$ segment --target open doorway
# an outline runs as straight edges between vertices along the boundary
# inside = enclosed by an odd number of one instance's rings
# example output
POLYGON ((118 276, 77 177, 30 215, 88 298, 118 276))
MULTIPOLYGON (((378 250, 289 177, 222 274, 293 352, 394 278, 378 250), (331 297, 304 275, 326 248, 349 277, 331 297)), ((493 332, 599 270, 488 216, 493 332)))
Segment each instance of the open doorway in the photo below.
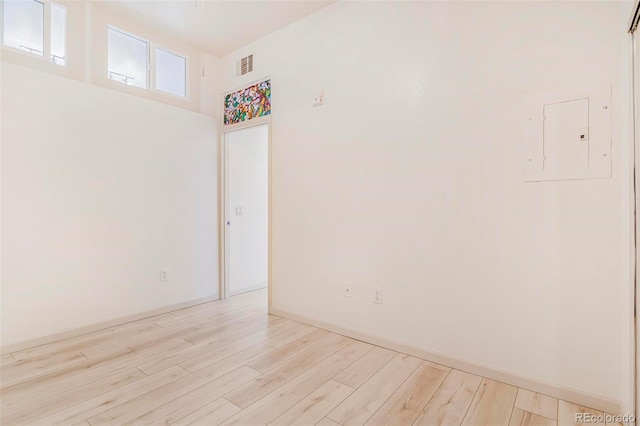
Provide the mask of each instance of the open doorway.
POLYGON ((266 288, 268 281, 269 187, 269 122, 224 132, 224 216, 225 222, 224 257, 224 284, 226 297, 266 288))

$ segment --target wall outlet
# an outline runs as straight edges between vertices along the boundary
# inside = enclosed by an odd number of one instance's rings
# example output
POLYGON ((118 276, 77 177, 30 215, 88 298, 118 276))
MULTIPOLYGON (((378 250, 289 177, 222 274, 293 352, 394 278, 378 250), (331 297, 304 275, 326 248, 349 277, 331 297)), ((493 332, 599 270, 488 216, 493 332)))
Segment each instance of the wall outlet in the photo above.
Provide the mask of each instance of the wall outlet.
POLYGON ((378 304, 382 304, 382 291, 381 287, 374 287, 373 299, 372 302, 378 304))
POLYGON ((169 279, 168 274, 168 270, 166 269, 160 269, 160 274, 159 274, 161 283, 163 281, 168 281, 169 279))
POLYGON ((352 296, 352 287, 348 285, 346 286, 345 286, 343 294, 345 298, 351 298, 352 296))

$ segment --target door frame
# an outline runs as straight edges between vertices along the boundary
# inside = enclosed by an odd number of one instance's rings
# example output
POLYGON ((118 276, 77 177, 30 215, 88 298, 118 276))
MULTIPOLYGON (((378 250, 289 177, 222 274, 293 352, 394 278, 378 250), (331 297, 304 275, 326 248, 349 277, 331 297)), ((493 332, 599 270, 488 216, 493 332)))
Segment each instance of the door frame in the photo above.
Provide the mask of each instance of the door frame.
POLYGON ((636 417, 636 423, 640 414, 640 317, 637 312, 640 305, 640 226, 640 119, 638 115, 640 111, 640 82, 638 78, 640 74, 640 59, 638 55, 638 43, 640 43, 640 35, 637 30, 640 19, 640 0, 635 0, 632 10, 628 28, 630 43, 631 81, 631 128, 632 196, 633 204, 632 243, 631 247, 632 255, 632 317, 631 321, 632 337, 631 354, 632 386, 630 390, 631 396, 631 405, 630 410, 636 417))
MULTIPOLYGON (((266 124, 268 128, 268 155, 267 162, 268 176, 267 189, 268 193, 267 208, 268 221, 267 226, 267 282, 268 306, 271 307, 272 241, 272 120, 271 115, 251 119, 244 122, 228 125, 221 123, 218 148, 218 215, 219 221, 218 225, 219 235, 218 247, 219 283, 219 291, 220 299, 226 299, 231 297, 229 286, 229 257, 228 253, 229 245, 229 234, 227 225, 228 189, 227 175, 228 165, 228 153, 226 147, 226 134, 235 131, 266 124)), ((221 105, 224 111, 224 97, 235 90, 223 93, 221 105)), ((269 77, 259 80, 263 81, 269 77)))

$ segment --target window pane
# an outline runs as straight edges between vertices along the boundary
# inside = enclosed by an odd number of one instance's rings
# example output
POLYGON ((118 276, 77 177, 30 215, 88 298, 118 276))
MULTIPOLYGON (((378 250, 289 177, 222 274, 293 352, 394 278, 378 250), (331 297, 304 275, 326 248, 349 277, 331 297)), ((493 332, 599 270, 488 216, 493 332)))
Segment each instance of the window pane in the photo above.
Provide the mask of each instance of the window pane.
POLYGON ((4 44, 6 45, 42 56, 43 52, 44 26, 44 4, 34 0, 4 0, 4 44))
POLYGON ((62 6, 52 3, 51 6, 51 61, 52 63, 64 66, 66 65, 66 8, 62 6))
POLYGON ((155 56, 156 68, 156 89, 186 98, 186 58, 180 56, 166 51, 157 47, 155 56))
POLYGON ((108 28, 108 78, 142 88, 148 88, 147 79, 148 74, 147 71, 148 43, 145 41, 112 28, 108 28))

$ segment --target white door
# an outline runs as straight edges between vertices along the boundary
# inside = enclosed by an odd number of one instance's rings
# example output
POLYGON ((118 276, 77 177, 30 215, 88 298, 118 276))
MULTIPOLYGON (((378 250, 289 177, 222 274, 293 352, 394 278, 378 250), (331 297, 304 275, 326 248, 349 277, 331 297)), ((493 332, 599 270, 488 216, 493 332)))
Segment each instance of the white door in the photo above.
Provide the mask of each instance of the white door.
POLYGON ((226 275, 227 295, 232 295, 267 287, 268 232, 268 139, 269 129, 268 124, 264 124, 225 133, 226 173, 226 275))

